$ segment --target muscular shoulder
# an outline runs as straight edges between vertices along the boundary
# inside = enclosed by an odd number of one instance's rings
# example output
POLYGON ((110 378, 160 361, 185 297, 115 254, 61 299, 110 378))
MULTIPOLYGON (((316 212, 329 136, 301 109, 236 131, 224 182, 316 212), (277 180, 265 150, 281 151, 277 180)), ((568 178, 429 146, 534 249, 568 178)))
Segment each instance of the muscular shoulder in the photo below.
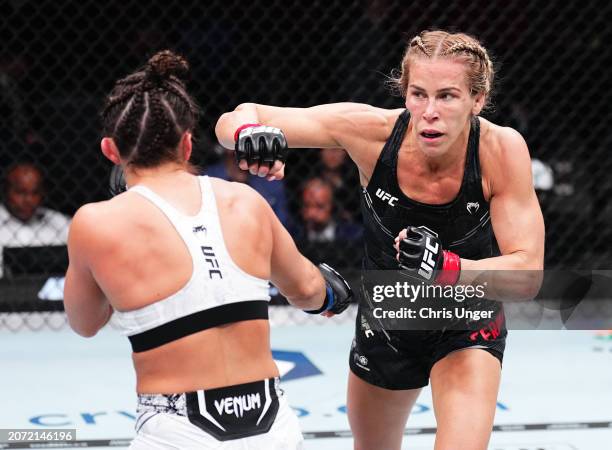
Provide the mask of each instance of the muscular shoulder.
POLYGON ((237 218, 254 218, 261 217, 262 214, 267 214, 268 204, 260 194, 247 184, 227 181, 222 179, 210 177, 210 181, 214 191, 218 209, 221 213, 225 213, 237 218))
MULTIPOLYGON (((72 218, 71 227, 71 234, 76 230, 89 235, 92 243, 98 243, 102 245, 107 245, 114 241, 125 240, 126 234, 134 230, 134 226, 147 222, 148 202, 144 202, 138 194, 130 192, 125 192, 109 200, 89 203, 80 207, 72 218)), ((150 209, 154 208, 151 204, 150 209)))
POLYGON ((486 151, 494 154, 499 157, 505 157, 507 153, 514 154, 527 151, 527 146, 524 139, 520 133, 511 127, 505 127, 497 125, 483 118, 480 118, 481 126, 481 146, 486 151))
POLYGON ((72 219, 71 227, 85 228, 90 229, 97 234, 103 234, 112 224, 112 228, 116 230, 121 229, 126 212, 130 210, 129 205, 125 205, 125 199, 114 198, 110 200, 97 202, 88 203, 82 206, 77 210, 72 219))
POLYGON ((235 206, 246 206, 246 203, 258 202, 264 198, 261 195, 251 187, 244 183, 228 181, 220 178, 210 177, 210 180, 218 203, 221 202, 231 204, 235 206))
MULTIPOLYGON (((338 103, 336 111, 338 122, 343 122, 345 126, 338 129, 347 131, 352 134, 349 138, 358 136, 367 140, 385 141, 391 133, 398 116, 399 116, 404 109, 385 109, 365 104, 355 103, 338 103)), ((341 136, 341 137, 347 138, 347 136, 341 136)))
POLYGON ((99 202, 86 204, 80 207, 73 216, 69 231, 68 238, 69 251, 72 259, 74 255, 79 255, 79 259, 84 257, 88 260, 87 255, 94 255, 101 248, 108 247, 111 239, 118 234, 117 230, 123 230, 121 220, 117 220, 110 201, 99 202))
POLYGON ((531 178, 531 160, 526 142, 519 132, 510 127, 503 127, 481 118, 480 160, 483 176, 489 183, 492 193, 496 190, 495 185, 505 184, 507 180, 518 176, 531 178))
POLYGON ((236 263, 245 270, 254 264, 263 267, 269 264, 269 258, 273 243, 272 237, 276 228, 274 213, 265 199, 251 187, 245 184, 227 181, 213 178, 211 182, 215 195, 220 222, 228 251, 236 263))
POLYGON ((378 108, 370 105, 350 103, 351 104, 338 104, 336 113, 337 117, 333 123, 341 124, 334 127, 331 131, 336 142, 347 151, 350 157, 356 164, 359 170, 362 184, 366 185, 372 174, 381 151, 385 143, 391 134, 396 121, 403 109, 388 109, 378 108))

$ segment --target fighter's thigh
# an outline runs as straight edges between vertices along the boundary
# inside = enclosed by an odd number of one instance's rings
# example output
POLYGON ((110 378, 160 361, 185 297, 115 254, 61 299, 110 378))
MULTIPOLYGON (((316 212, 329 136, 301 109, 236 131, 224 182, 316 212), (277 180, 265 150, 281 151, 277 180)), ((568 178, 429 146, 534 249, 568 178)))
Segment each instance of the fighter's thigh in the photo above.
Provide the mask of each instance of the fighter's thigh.
POLYGON ((409 414, 417 399, 421 389, 401 390, 389 390, 370 384, 349 372, 347 407, 347 412, 354 439, 354 449, 359 450, 400 450, 404 429, 409 414))
POLYGON ((431 384, 433 405, 438 427, 436 438, 435 450, 442 450, 464 448, 473 450, 486 449, 492 429, 501 374, 501 366, 498 359, 484 349, 463 349, 449 354, 434 364, 431 373, 431 384))

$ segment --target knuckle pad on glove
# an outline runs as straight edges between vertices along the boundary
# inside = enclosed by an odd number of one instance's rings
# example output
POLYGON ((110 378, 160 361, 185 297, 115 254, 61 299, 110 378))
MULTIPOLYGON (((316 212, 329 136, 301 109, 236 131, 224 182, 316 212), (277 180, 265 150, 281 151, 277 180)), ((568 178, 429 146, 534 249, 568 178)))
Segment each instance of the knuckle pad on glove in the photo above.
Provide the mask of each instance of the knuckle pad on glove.
POLYGON ((412 240, 408 239, 402 239, 399 244, 399 249, 402 254, 406 255, 406 257, 411 256, 415 256, 415 257, 419 255, 421 251, 420 245, 416 242, 412 240))
POLYGON ((245 160, 249 164, 251 164, 251 155, 252 143, 250 138, 246 137, 247 138, 240 138, 237 142, 235 148, 235 154, 237 162, 245 160))

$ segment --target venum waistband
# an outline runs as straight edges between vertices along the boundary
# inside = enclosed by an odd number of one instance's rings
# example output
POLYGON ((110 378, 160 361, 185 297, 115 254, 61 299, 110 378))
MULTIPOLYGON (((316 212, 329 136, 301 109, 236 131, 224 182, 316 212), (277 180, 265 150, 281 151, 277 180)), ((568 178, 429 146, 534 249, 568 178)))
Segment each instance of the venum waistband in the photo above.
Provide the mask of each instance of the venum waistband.
POLYGON ((271 378, 258 381, 225 387, 178 394, 139 394, 137 410, 139 414, 150 411, 185 416, 193 424, 220 441, 238 439, 268 432, 275 420, 279 406, 278 397, 282 395, 279 385, 279 378, 271 378))

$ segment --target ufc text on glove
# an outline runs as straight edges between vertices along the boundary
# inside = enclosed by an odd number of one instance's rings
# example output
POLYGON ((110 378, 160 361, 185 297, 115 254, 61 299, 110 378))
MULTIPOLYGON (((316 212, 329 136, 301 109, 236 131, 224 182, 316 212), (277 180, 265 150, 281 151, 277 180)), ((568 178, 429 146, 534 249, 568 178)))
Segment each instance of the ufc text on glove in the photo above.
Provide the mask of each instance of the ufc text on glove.
POLYGON ((454 253, 442 249, 442 243, 436 233, 424 226, 416 227, 411 226, 406 229, 406 238, 400 240, 398 256, 400 267, 417 279, 429 284, 452 285, 456 284, 460 275, 461 266, 460 257, 454 253))

